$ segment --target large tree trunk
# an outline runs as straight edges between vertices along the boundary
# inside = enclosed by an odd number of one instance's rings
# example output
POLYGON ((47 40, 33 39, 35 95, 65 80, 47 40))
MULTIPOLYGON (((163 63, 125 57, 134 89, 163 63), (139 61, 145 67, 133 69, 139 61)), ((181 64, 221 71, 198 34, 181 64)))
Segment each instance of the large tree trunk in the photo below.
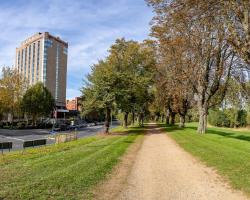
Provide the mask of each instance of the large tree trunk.
POLYGON ((132 122, 134 126, 135 123, 135 112, 133 110, 132 115, 132 122))
POLYGON ((14 114, 13 109, 10 114, 11 115, 11 119, 10 124, 11 124, 11 128, 13 128, 13 126, 14 114))
POLYGON ((34 113, 32 116, 32 126, 35 126, 36 122, 36 115, 34 113))
POLYGON ((199 123, 197 131, 200 134, 204 134, 206 133, 207 123, 207 118, 208 110, 207 106, 203 104, 204 105, 199 105, 199 123))
POLYGON ((164 115, 162 113, 161 117, 161 121, 163 124, 164 120, 164 115))
POLYGON ((180 120, 179 127, 181 128, 185 127, 185 115, 180 115, 180 120))
POLYGON ((144 114, 142 114, 141 119, 141 125, 144 126, 144 114))
POLYGON ((124 128, 127 128, 128 124, 128 114, 130 113, 126 112, 124 114, 124 128))
POLYGON ((166 115, 166 125, 169 125, 170 123, 170 114, 168 109, 167 108, 166 115))
POLYGON ((182 106, 178 111, 179 117, 180 115, 180 120, 179 127, 181 128, 185 127, 186 116, 189 106, 189 102, 187 98, 183 98, 185 99, 182 99, 182 106))
POLYGON ((236 109, 235 109, 234 113, 235 111, 234 118, 234 128, 237 128, 237 125, 238 113, 236 109))
POLYGON ((143 113, 140 113, 139 116, 139 125, 142 126, 143 126, 144 122, 144 118, 143 113))
POLYGON ((24 118, 26 122, 26 126, 28 126, 29 121, 28 117, 26 113, 24 113, 24 118))
POLYGON ((171 112, 170 114, 171 118, 171 122, 170 123, 171 125, 175 125, 175 117, 176 113, 175 112, 171 112))
POLYGON ((107 134, 109 133, 110 122, 111 118, 111 110, 108 106, 106 109, 105 118, 104 129, 104 133, 107 134))

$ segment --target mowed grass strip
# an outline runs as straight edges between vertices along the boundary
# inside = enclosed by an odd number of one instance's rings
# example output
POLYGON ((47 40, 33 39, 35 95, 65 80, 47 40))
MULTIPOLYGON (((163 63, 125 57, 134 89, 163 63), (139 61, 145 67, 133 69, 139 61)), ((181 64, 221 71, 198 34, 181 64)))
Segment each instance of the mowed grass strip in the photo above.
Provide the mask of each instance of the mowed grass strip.
POLYGON ((235 189, 239 189, 243 191, 250 196, 250 132, 243 132, 235 131, 227 129, 219 128, 208 128, 207 134, 203 135, 197 134, 196 130, 197 128, 197 123, 189 123, 186 128, 182 129, 175 127, 167 127, 165 128, 168 134, 181 146, 187 151, 197 157, 208 165, 213 167, 223 176, 228 180, 235 189))
POLYGON ((129 145, 133 143, 137 137, 143 133, 144 129, 142 128, 131 127, 128 130, 120 129, 124 134, 111 136, 101 137, 99 136, 80 139, 76 141, 63 144, 32 149, 27 150, 23 155, 19 152, 4 155, 0 161, 0 173, 1 177, 0 186, 0 199, 91 199, 91 190, 98 182, 105 179, 106 175, 110 173, 115 164, 119 161, 119 159, 125 152, 129 145))

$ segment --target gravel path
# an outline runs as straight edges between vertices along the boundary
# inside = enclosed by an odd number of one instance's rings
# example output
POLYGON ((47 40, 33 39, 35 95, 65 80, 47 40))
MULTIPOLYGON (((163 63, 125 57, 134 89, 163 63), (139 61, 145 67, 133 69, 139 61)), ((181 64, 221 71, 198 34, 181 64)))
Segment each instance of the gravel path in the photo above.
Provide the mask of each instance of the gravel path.
POLYGON ((123 200, 192 200, 235 200, 248 199, 241 192, 232 190, 212 169, 207 167, 195 159, 180 147, 168 136, 160 131, 154 124, 149 127, 149 134, 145 136, 144 142, 135 159, 136 159, 128 178, 127 183, 116 199, 123 200))

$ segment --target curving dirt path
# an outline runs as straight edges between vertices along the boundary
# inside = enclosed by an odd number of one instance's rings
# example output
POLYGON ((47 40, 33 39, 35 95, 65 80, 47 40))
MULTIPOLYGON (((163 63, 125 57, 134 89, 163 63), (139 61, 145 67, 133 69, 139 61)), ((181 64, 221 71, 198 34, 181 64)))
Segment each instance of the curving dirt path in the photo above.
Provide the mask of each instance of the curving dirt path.
POLYGON ((154 125, 150 125, 149 130, 149 134, 145 136, 143 144, 135 157, 135 161, 129 174, 126 183, 115 199, 124 200, 202 200, 235 200, 248 199, 241 192, 232 190, 212 169, 207 167, 195 159, 176 144, 173 140, 154 125))

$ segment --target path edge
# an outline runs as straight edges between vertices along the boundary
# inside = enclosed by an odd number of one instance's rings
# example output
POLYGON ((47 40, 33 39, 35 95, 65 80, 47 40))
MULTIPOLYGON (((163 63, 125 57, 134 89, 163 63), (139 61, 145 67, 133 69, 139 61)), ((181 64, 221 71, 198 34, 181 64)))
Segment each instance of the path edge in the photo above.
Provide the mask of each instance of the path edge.
POLYGON ((105 200, 110 199, 108 200, 116 199, 119 195, 123 188, 127 183, 127 178, 131 171, 136 159, 138 152, 141 148, 147 132, 146 129, 144 135, 140 135, 138 136, 133 144, 129 146, 124 155, 119 158, 118 164, 114 167, 109 175, 101 182, 95 186, 93 190, 92 189, 93 199, 98 200, 105 200))

